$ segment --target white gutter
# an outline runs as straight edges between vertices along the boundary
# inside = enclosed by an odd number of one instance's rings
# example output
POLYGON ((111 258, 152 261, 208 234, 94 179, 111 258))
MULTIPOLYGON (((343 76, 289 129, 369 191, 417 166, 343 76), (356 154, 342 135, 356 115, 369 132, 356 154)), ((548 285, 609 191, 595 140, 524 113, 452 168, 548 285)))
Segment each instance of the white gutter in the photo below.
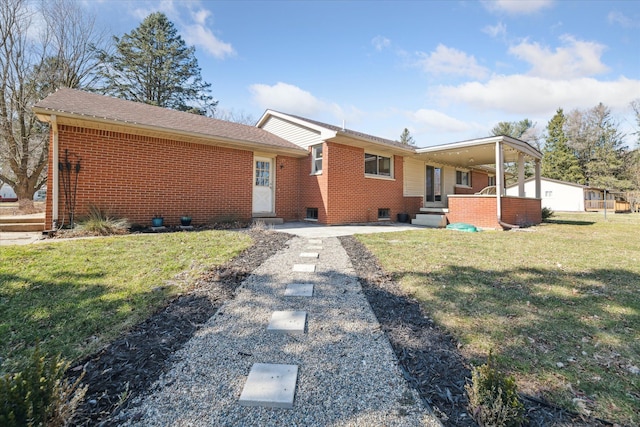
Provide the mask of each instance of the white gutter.
POLYGON ((59 201, 59 166, 58 168, 59 160, 59 135, 56 115, 51 115, 50 120, 51 128, 53 133, 52 150, 52 155, 53 161, 51 165, 53 168, 52 174, 53 178, 52 189, 52 229, 56 231, 58 224, 58 217, 59 213, 58 209, 59 201))

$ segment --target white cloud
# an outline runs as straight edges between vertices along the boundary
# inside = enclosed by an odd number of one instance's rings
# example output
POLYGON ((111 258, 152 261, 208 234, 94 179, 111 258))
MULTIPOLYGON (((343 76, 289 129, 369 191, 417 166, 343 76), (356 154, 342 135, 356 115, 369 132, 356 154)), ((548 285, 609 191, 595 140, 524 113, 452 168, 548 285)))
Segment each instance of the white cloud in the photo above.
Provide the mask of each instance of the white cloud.
POLYGON ((202 49, 218 59, 223 59, 226 57, 235 55, 235 51, 231 44, 221 41, 210 28, 212 25, 207 23, 212 15, 211 11, 201 7, 199 1, 193 1, 177 2, 173 0, 164 0, 158 3, 147 3, 145 6, 136 8, 132 11, 133 15, 142 20, 152 13, 159 11, 164 13, 176 26, 188 46, 193 45, 202 49))
POLYGON ((253 95, 253 101, 261 107, 304 116, 316 116, 322 113, 328 112, 341 119, 344 118, 342 109, 336 104, 328 103, 317 98, 310 93, 294 85, 280 82, 272 86, 264 84, 254 84, 249 87, 253 95))
POLYGON ((494 26, 488 25, 483 28, 482 31, 487 34, 494 38, 501 37, 505 37, 506 35, 506 28, 507 30, 506 24, 501 23, 503 22, 499 22, 494 26))
POLYGON ((183 28, 184 38, 187 44, 199 46, 216 58, 221 59, 236 54, 231 44, 221 41, 208 27, 206 21, 211 16, 211 12, 205 9, 201 9, 191 12, 191 17, 195 22, 191 24, 182 23, 183 28))
POLYGON ((620 12, 613 11, 608 14, 607 18, 609 23, 610 24, 615 25, 619 25, 624 28, 631 28, 640 26, 640 23, 634 21, 634 20, 620 12))
POLYGON ((381 51, 386 48, 387 48, 391 45, 391 41, 387 38, 382 36, 377 36, 373 38, 371 42, 374 47, 377 51, 381 51))
POLYGON ((421 58, 418 62, 424 71, 433 74, 450 74, 461 75, 479 79, 486 77, 488 73, 487 69, 479 65, 473 55, 468 55, 464 52, 441 44, 437 46, 436 50, 428 54, 420 52, 418 54, 421 58))
POLYGON ((562 79, 582 77, 608 72, 608 67, 601 62, 600 58, 607 46, 598 43, 578 40, 571 36, 565 35, 560 38, 563 45, 553 51, 548 47, 526 41, 510 48, 508 52, 529 63, 532 67, 529 74, 533 76, 555 79, 562 79))
POLYGON ((535 13, 548 7, 552 6, 553 2, 552 0, 485 0, 482 2, 489 11, 504 12, 515 15, 518 14, 524 14, 535 13))
POLYGON ((426 109, 420 109, 409 114, 410 118, 414 121, 429 128, 429 130, 448 132, 465 132, 471 130, 471 125, 468 123, 454 118, 436 110, 426 109))
POLYGON ((440 102, 449 103, 464 104, 481 111, 491 110, 502 111, 512 114, 519 114, 530 115, 541 114, 545 115, 552 114, 559 107, 569 110, 576 108, 590 108, 600 102, 614 109, 625 109, 640 91, 640 80, 634 80, 621 77, 614 81, 601 81, 591 78, 581 78, 561 80, 552 80, 533 76, 517 75, 509 76, 495 76, 486 83, 476 82, 470 82, 455 86, 438 86, 432 93, 440 102))

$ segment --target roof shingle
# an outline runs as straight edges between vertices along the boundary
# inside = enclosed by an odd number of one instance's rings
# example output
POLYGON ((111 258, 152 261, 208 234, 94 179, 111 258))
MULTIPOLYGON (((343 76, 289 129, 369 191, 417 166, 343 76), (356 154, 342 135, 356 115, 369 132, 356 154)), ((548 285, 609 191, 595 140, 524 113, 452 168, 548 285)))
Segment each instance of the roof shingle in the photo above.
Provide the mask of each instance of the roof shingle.
POLYGON ((304 150, 300 147, 286 140, 257 127, 230 122, 189 113, 172 110, 137 102, 130 101, 68 88, 61 88, 34 105, 35 110, 45 110, 51 113, 64 113, 116 122, 120 124, 142 125, 157 128, 157 130, 169 132, 174 131, 199 134, 206 138, 221 138, 229 140, 242 141, 288 149, 304 150))

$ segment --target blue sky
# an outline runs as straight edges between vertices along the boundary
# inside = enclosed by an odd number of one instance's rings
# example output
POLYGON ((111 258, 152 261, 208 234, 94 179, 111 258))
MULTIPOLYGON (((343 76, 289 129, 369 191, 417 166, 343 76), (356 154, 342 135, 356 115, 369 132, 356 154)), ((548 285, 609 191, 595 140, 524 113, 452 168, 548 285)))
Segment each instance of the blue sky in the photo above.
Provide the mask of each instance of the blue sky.
POLYGON ((406 126, 420 147, 487 136, 495 123, 530 118, 542 132, 558 107, 570 110, 590 108, 601 102, 610 107, 623 132, 631 133, 637 130, 629 104, 640 97, 640 1, 555 1, 551 0, 507 1, 179 1, 105 1, 84 4, 99 15, 97 25, 118 36, 131 31, 151 12, 164 11, 189 45, 194 45, 204 80, 212 83, 212 93, 219 101, 219 108, 258 118, 269 108, 334 124, 389 139, 397 139, 406 126))

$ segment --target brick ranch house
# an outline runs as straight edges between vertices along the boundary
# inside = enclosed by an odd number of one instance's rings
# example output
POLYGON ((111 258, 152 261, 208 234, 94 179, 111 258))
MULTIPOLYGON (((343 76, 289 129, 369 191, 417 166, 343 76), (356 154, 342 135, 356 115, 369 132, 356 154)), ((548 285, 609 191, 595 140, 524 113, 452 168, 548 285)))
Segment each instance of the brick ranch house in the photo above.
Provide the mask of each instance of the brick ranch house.
POLYGON ((81 217, 93 205, 138 224, 149 225, 153 216, 162 215, 168 225, 178 224, 180 216, 189 215, 195 224, 217 221, 274 218, 286 221, 305 220, 326 224, 358 223, 393 220, 398 213, 408 213, 416 224, 442 225, 448 222, 467 222, 483 228, 498 228, 542 222, 539 183, 541 153, 523 141, 504 136, 485 138, 426 148, 420 148, 268 109, 254 127, 70 89, 60 89, 32 107, 39 119, 51 125, 48 180, 51 184, 46 203, 46 229, 55 229, 65 217, 65 193, 58 165, 65 157, 81 165, 77 178, 75 217, 81 217), (507 162, 517 163, 519 196, 505 196, 504 169, 507 162), (524 197, 524 161, 535 162, 536 195, 532 198, 524 197), (495 186, 494 194, 476 194, 488 186, 495 186))

